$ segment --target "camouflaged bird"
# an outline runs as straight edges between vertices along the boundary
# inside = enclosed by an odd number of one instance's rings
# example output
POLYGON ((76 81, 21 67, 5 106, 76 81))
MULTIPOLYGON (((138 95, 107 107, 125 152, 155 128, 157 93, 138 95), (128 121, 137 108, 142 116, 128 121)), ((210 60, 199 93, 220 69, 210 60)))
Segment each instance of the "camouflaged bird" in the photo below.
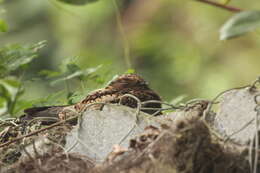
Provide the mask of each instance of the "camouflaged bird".
MULTIPOLYGON (((85 99, 75 105, 57 106, 37 107, 24 110, 25 114, 22 118, 22 120, 28 120, 32 119, 36 117, 51 117, 59 119, 67 119, 67 114, 72 113, 78 112, 78 113, 83 111, 94 103, 119 103, 126 106, 133 108, 137 108, 137 101, 133 98, 125 95, 127 94, 131 95, 137 98, 142 102, 151 100, 162 101, 159 95, 151 89, 149 87, 147 82, 142 78, 138 75, 134 74, 124 74, 111 81, 106 87, 102 89, 96 90, 88 94, 85 99)), ((161 108, 161 103, 157 103, 153 102, 154 103, 146 103, 142 105, 142 108, 161 108)), ((162 114, 157 110, 148 109, 142 111, 149 114, 153 114, 157 115, 162 114)), ((100 105, 93 109, 101 109, 100 105)), ((55 121, 48 120, 48 123, 55 122, 55 121)))

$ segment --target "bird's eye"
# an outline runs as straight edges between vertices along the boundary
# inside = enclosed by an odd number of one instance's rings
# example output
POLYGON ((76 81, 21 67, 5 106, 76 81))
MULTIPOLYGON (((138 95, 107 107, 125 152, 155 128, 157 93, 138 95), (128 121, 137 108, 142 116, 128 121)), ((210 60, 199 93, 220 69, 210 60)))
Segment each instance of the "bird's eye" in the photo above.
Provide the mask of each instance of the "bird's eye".
POLYGON ((141 81, 140 84, 143 85, 148 85, 148 82, 144 81, 141 81))

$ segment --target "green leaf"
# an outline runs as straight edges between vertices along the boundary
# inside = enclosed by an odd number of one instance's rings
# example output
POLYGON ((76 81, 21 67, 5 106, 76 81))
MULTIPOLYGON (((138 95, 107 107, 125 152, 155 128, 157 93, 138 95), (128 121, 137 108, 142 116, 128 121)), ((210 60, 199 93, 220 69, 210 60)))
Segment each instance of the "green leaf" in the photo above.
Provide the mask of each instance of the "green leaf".
POLYGON ((259 27, 260 27, 260 11, 244 11, 246 12, 241 12, 235 15, 226 22, 223 26, 220 31, 220 40, 226 40, 232 38, 237 37, 250 31, 252 31, 259 27))
POLYGON ((43 70, 38 73, 38 74, 45 77, 50 78, 59 77, 57 76, 61 75, 61 72, 54 71, 50 70, 43 70))
POLYGON ((60 99, 64 96, 65 92, 64 90, 60 90, 62 91, 58 91, 53 93, 48 94, 46 97, 35 100, 32 101, 33 105, 37 107, 38 106, 42 106, 57 105, 63 104, 65 103, 63 99, 60 99))
POLYGON ((96 1, 98 0, 58 0, 58 1, 70 4, 71 5, 84 5, 88 3, 91 3, 96 1))
POLYGON ((8 26, 4 20, 0 19, 0 31, 3 32, 7 32, 8 28, 8 26))
POLYGON ((51 85, 53 85, 60 82, 68 80, 79 77, 86 76, 87 76, 97 71, 101 66, 101 65, 98 66, 94 68, 90 68, 83 70, 79 69, 75 71, 74 72, 75 68, 74 69, 73 71, 71 68, 73 66, 67 66, 67 70, 68 70, 67 74, 66 74, 51 82, 51 85))
POLYGON ((82 100, 82 95, 83 95, 85 94, 79 91, 74 91, 76 92, 69 92, 67 95, 67 103, 65 104, 71 104, 69 105, 74 104, 82 100))
POLYGON ((2 90, 4 92, 9 92, 7 93, 0 93, 0 97, 1 96, 8 97, 6 96, 10 97, 10 100, 14 100, 15 96, 17 93, 19 86, 20 88, 20 84, 16 79, 12 78, 7 78, 9 79, 0 79, 0 86, 4 88, 4 91, 2 90))
POLYGON ((80 71, 81 70, 79 66, 73 63, 70 63, 66 65, 67 71, 71 72, 72 73, 77 72, 75 71, 80 71))
POLYGON ((45 46, 46 41, 43 41, 36 44, 28 46, 22 46, 17 44, 6 46, 2 48, 0 48, 0 77, 3 77, 7 75, 11 72, 16 70, 31 62, 33 59, 37 57, 37 54, 38 50, 45 46))
POLYGON ((17 104, 16 104, 14 109, 13 112, 14 115, 21 115, 24 109, 25 110, 27 108, 32 107, 32 106, 34 102, 31 100, 30 101, 26 100, 19 100, 21 99, 17 100, 17 104))
POLYGON ((2 103, 0 107, 0 112, 2 112, 2 114, 7 112, 11 114, 12 115, 16 105, 16 102, 18 98, 23 92, 21 89, 21 85, 19 81, 18 81, 14 78, 8 78, 4 79, 0 79, 0 99, 2 103))
POLYGON ((0 98, 0 115, 2 115, 8 112, 8 104, 7 100, 1 97, 0 98))
POLYGON ((132 74, 135 73, 135 70, 133 69, 129 69, 124 73, 128 74, 132 74))

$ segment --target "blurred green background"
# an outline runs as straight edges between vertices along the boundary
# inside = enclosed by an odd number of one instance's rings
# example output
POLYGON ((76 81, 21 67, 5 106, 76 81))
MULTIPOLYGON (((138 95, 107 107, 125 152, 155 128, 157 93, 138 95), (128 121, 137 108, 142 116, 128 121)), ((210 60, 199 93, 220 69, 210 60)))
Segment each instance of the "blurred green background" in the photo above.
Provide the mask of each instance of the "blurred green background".
MULTIPOLYGON (((24 76, 25 91, 22 97, 29 100, 43 98, 54 93, 58 95, 59 91, 66 90, 75 91, 84 90, 83 94, 78 94, 76 100, 84 99, 84 94, 94 89, 104 86, 114 75, 124 73, 130 68, 145 78, 150 84, 166 101, 170 101, 180 96, 186 96, 186 99, 199 98, 211 99, 220 92, 230 88, 249 84, 259 76, 259 66, 260 62, 259 53, 260 35, 256 31, 235 39, 224 41, 219 41, 219 30, 226 20, 234 14, 221 9, 193 1, 167 0, 120 0, 117 7, 112 0, 101 0, 86 5, 76 6, 65 4, 55 0, 6 0, 1 5, 1 17, 8 23, 9 29, 7 33, 0 33, 0 42, 2 46, 13 43, 27 44, 36 43, 43 40, 47 40, 47 46, 40 50, 40 56, 31 63, 24 76), (55 85, 50 85, 50 81, 41 79, 39 73, 43 70, 59 71, 61 64, 71 61, 83 69, 96 67, 102 65, 91 78, 96 80, 84 79, 84 83, 72 80, 67 83, 62 83, 55 85), (124 52, 129 49, 131 67, 127 66, 124 52), (121 17, 121 23, 117 20, 121 17), (120 32, 123 27, 124 33, 120 32)), ((257 1, 248 3, 243 0, 230 3, 236 6, 251 10, 257 8, 257 1)), ((62 91, 59 98, 64 97, 62 91)), ((53 102, 63 102, 58 100, 53 102)))

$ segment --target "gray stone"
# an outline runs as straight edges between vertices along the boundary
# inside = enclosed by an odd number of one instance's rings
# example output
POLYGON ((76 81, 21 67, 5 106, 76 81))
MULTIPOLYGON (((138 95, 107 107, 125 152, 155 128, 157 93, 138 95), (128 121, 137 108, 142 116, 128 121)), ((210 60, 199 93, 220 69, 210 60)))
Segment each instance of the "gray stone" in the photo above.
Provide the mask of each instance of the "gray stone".
POLYGON ((215 126, 223 135, 223 131, 225 132, 226 136, 235 141, 241 144, 246 144, 254 137, 256 128, 255 125, 255 121, 256 113, 255 109, 256 105, 254 98, 259 92, 258 90, 252 91, 247 88, 242 89, 238 89, 229 91, 224 94, 221 98, 219 110, 217 112, 215 120, 215 126))
POLYGON ((136 110, 125 106, 113 105, 105 105, 102 110, 89 110, 84 113, 79 121, 78 125, 73 129, 71 133, 67 135, 65 148, 70 152, 74 152, 86 155, 97 162, 102 162, 106 157, 112 150, 114 145, 118 144, 123 147, 128 147, 129 139, 142 132, 145 127, 152 124, 158 127, 158 123, 155 122, 154 117, 145 113, 140 112, 136 118, 136 110))

